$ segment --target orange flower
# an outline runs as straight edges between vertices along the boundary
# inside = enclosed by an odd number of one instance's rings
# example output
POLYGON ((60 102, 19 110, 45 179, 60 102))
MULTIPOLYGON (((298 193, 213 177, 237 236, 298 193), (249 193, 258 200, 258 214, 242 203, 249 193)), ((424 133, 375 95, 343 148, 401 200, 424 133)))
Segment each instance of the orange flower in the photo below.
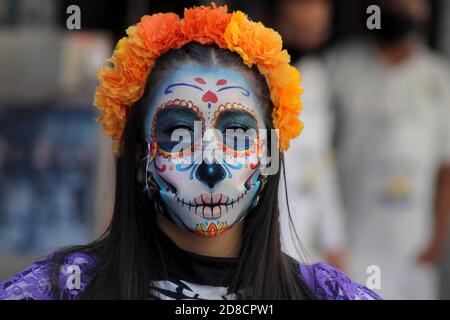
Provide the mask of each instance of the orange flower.
POLYGON ((127 70, 131 79, 135 79, 139 81, 139 82, 145 79, 147 75, 149 64, 153 63, 153 60, 146 61, 135 54, 130 45, 130 41, 126 38, 122 38, 118 43, 115 54, 110 60, 117 68, 121 67, 123 70, 127 70))
POLYGON ((128 41, 130 48, 134 53, 139 58, 147 63, 151 61, 154 63, 154 57, 151 53, 147 48, 146 44, 143 41, 139 33, 139 29, 136 25, 132 25, 134 26, 131 26, 126 30, 128 41))
POLYGON ((101 90, 97 90, 94 99, 94 104, 98 106, 101 105, 102 113, 97 117, 97 121, 102 122, 103 126, 102 129, 105 134, 112 137, 113 141, 117 141, 120 140, 121 133, 123 129, 125 121, 125 109, 120 106, 117 102, 110 98, 106 95, 101 90))
POLYGON ((244 13, 237 11, 233 15, 225 32, 224 36, 227 46, 230 50, 238 52, 249 67, 253 64, 256 64, 264 70, 264 74, 268 73, 267 67, 275 66, 281 63, 289 63, 290 58, 286 51, 282 49, 282 42, 281 37, 277 32, 272 29, 264 27, 263 23, 256 23, 248 20, 244 13))
POLYGON ((117 64, 114 69, 108 68, 101 69, 99 74, 99 78, 103 83, 102 87, 102 91, 106 94, 107 93, 110 98, 119 100, 122 103, 127 105, 133 103, 139 95, 143 89, 141 81, 137 80, 132 77, 131 71, 126 69, 120 64, 117 64))
POLYGON ((227 6, 217 7, 213 2, 211 7, 202 6, 184 10, 184 17, 181 23, 181 29, 186 39, 204 44, 210 44, 214 43, 223 48, 227 47, 223 36, 232 14, 227 13, 227 6))
POLYGON ((303 128, 303 124, 301 120, 299 119, 298 118, 298 114, 289 117, 289 121, 286 122, 286 124, 279 128, 279 147, 282 152, 287 151, 289 147, 290 143, 291 140, 296 137, 300 134, 303 128))
POLYGON ((180 20, 177 14, 171 13, 160 13, 149 16, 142 17, 138 27, 140 35, 147 48, 152 55, 157 58, 163 53, 172 48, 176 48, 185 43, 180 42, 182 39, 182 34, 180 28, 180 20))

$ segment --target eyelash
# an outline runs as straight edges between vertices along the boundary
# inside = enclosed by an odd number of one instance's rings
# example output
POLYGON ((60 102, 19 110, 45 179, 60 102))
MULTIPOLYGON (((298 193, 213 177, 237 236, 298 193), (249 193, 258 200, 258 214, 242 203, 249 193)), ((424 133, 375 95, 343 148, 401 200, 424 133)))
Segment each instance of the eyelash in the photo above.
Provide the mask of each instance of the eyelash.
POLYGON ((241 129, 245 131, 249 129, 249 127, 248 126, 240 125, 234 124, 236 125, 231 125, 224 128, 223 131, 227 132, 225 131, 228 129, 232 129, 234 130, 241 129))
POLYGON ((167 134, 168 133, 171 133, 176 130, 179 129, 185 129, 191 132, 193 132, 193 130, 191 126, 186 124, 177 124, 169 127, 165 130, 167 134))

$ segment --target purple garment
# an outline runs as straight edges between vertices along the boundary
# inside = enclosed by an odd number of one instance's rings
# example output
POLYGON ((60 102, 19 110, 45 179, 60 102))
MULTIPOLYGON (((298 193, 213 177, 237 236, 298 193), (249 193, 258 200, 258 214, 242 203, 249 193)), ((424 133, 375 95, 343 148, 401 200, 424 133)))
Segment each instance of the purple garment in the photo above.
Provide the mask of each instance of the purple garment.
POLYGON ((300 272, 309 288, 313 291, 320 300, 380 300, 383 299, 374 292, 366 287, 353 281, 343 272, 333 267, 323 263, 319 263, 311 265, 300 265, 300 272))
MULTIPOLYGON (((94 271, 96 263, 96 258, 85 253, 77 252, 69 255, 65 258, 58 271, 57 290, 52 290, 52 279, 54 274, 52 266, 53 254, 47 257, 45 260, 34 263, 23 271, 14 275, 4 282, 0 283, 0 300, 8 299, 13 300, 46 300, 75 299, 80 292, 86 287, 90 280, 90 275, 94 271), (74 276, 75 272, 79 274, 81 282, 79 288, 74 287, 74 276)), ((307 284, 319 299, 328 300, 377 300, 381 298, 372 291, 365 287, 354 282, 342 272, 328 265, 321 263, 311 265, 300 265, 299 270, 307 284)))
POLYGON ((95 258, 85 253, 77 252, 67 256, 61 264, 57 273, 57 284, 52 282, 55 273, 52 263, 56 254, 51 254, 44 260, 36 262, 31 265, 21 272, 14 275, 0 284, 0 300, 73 300, 86 286, 90 280, 89 276, 95 268, 96 263, 95 258), (72 289, 67 285, 69 280, 71 282, 70 276, 74 274, 74 267, 78 268, 81 279, 80 284, 80 289, 72 289), (52 290, 52 286, 58 287, 58 290, 52 290))

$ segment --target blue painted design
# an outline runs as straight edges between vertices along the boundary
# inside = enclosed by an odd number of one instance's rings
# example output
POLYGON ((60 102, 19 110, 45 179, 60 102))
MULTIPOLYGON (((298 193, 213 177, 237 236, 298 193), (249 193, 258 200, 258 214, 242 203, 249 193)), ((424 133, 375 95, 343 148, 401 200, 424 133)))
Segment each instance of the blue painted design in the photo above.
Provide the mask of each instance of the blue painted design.
POLYGON ((182 167, 182 164, 178 164, 175 166, 177 170, 183 172, 188 170, 193 166, 194 166, 195 163, 193 162, 186 167, 182 167))
POLYGON ((259 172, 258 174, 253 176, 252 183, 252 184, 256 185, 260 183, 259 179, 258 181, 260 174, 259 172))
POLYGON ((228 178, 232 179, 230 178, 232 178, 232 174, 227 165, 223 166, 223 168, 227 171, 228 175, 228 178))
POLYGON ((242 169, 243 166, 242 163, 236 165, 232 165, 227 163, 223 163, 227 166, 228 166, 234 170, 238 170, 242 169))
POLYGON ((208 103, 208 109, 211 109, 211 105, 212 107, 211 103, 208 103))
POLYGON ((250 95, 250 91, 244 88, 245 87, 237 86, 228 86, 226 87, 221 88, 216 92, 220 92, 231 89, 239 89, 243 91, 242 94, 247 97, 251 96, 250 95))
POLYGON ((172 88, 180 86, 186 86, 191 87, 197 89, 201 91, 204 91, 201 87, 194 85, 186 83, 175 83, 170 85, 165 88, 164 92, 166 95, 173 92, 172 88))
POLYGON ((178 143, 179 142, 158 142, 158 147, 163 150, 167 152, 171 152, 173 149, 178 143))
POLYGON ((194 178, 194 174, 196 170, 199 165, 197 164, 196 163, 190 173, 189 178, 191 180, 195 179, 194 178))

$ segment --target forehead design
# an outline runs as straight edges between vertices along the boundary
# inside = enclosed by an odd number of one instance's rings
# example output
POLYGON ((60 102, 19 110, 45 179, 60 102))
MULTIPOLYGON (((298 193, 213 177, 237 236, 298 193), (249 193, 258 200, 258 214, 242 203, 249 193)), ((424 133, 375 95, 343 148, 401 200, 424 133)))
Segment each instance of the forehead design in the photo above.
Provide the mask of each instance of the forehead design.
POLYGON ((257 99, 253 88, 249 81, 237 71, 227 68, 212 66, 201 66, 193 64, 185 64, 168 74, 160 83, 153 98, 152 98, 148 116, 146 132, 151 133, 157 119, 155 117, 162 108, 175 101, 182 101, 182 105, 185 105, 198 111, 202 115, 203 127, 207 129, 211 127, 214 123, 214 118, 223 107, 230 104, 235 104, 242 105, 244 110, 255 116, 260 128, 265 128, 264 121, 264 113, 257 99))

